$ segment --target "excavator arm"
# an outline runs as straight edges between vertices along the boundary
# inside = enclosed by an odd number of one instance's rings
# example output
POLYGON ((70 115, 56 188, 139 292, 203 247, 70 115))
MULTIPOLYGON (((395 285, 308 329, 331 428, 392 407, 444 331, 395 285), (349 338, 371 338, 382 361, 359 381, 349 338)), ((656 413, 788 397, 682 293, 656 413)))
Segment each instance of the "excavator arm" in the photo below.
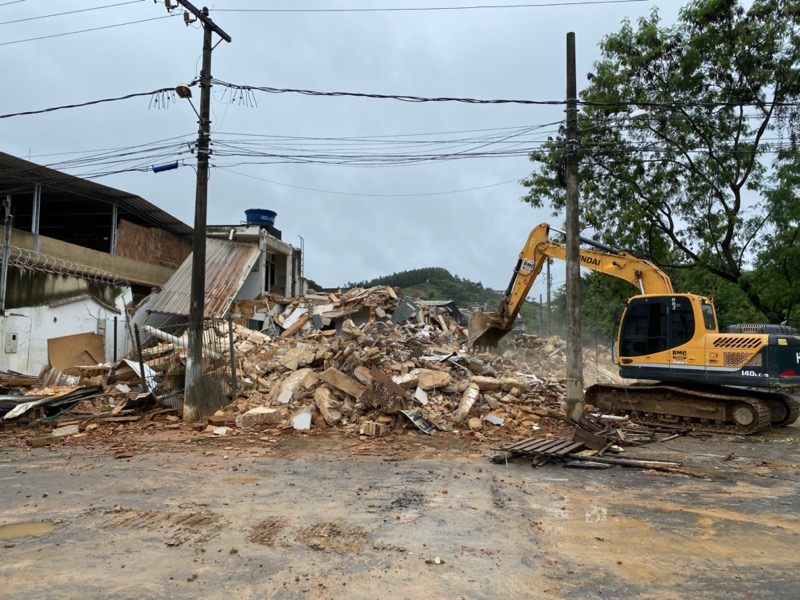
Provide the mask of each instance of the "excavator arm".
MULTIPOLYGON (((550 239, 551 230, 565 236, 563 231, 552 228, 547 224, 541 224, 532 230, 520 254, 507 289, 496 313, 477 312, 472 315, 469 325, 469 342, 471 346, 495 346, 513 327, 516 317, 536 278, 540 273, 547 259, 554 258, 566 261, 566 244, 550 239)), ((581 237, 580 241, 592 248, 581 248, 579 258, 580 266, 604 273, 627 281, 638 288, 641 294, 673 294, 673 286, 668 276, 650 262, 636 258, 618 249, 581 237)))

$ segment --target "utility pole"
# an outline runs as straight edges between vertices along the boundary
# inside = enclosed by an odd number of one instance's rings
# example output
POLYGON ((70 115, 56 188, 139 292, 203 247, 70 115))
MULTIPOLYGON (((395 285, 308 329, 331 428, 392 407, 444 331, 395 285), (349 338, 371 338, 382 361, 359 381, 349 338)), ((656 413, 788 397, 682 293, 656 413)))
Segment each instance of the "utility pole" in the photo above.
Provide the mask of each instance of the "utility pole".
POLYGON ((197 147, 197 174, 190 296, 190 303, 183 417, 184 421, 194 421, 208 415, 200 414, 201 400, 200 396, 201 390, 200 381, 203 375, 203 355, 202 351, 204 311, 208 179, 210 143, 210 113, 212 32, 216 33, 227 42, 231 43, 231 37, 216 25, 208 16, 208 8, 198 9, 187 0, 176 0, 179 4, 201 21, 204 33, 202 59, 202 69, 199 77, 201 93, 197 147))
POLYGON ((13 217, 11 211, 11 196, 8 194, 2 204, 5 214, 4 221, 2 255, 2 271, 0 277, 0 315, 5 315, 7 289, 8 265, 10 257, 10 249, 13 221, 13 217))
POLYGON ((552 281, 551 272, 550 268, 553 260, 549 257, 546 261, 546 294, 547 302, 547 319, 546 334, 549 338, 551 334, 551 291, 552 281))
POLYGON ((578 156, 577 124, 577 94, 575 48, 575 33, 570 31, 567 35, 567 66, 566 167, 566 323, 567 338, 566 351, 566 417, 572 421, 577 422, 581 420, 584 408, 583 377, 581 339, 579 241, 580 232, 579 223, 578 156))

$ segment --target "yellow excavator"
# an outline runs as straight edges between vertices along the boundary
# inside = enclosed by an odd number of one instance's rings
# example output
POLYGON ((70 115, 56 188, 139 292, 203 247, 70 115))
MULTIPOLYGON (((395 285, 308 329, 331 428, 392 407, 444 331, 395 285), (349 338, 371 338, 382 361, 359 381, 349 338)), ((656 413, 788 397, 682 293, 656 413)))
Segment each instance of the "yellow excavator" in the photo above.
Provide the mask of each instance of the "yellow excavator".
MULTIPOLYGON (((622 378, 639 380, 628 385, 595 384, 585 390, 584 402, 607 414, 624 414, 646 425, 714 432, 748 434, 793 423, 800 417, 800 402, 792 393, 800 384, 800 335, 789 326, 766 324, 733 326, 725 333, 719 332, 712 299, 688 293, 675 293, 670 278, 650 262, 632 256, 624 251, 581 237, 582 245, 578 259, 581 266, 626 280, 638 288, 640 293, 627 299, 617 318, 613 356, 622 378)), ((534 281, 548 258, 566 260, 566 244, 550 238, 553 231, 563 237, 565 233, 543 223, 532 230, 520 254, 510 282, 496 313, 474 312, 469 323, 469 344, 475 347, 495 347, 513 328, 515 319, 534 281)))

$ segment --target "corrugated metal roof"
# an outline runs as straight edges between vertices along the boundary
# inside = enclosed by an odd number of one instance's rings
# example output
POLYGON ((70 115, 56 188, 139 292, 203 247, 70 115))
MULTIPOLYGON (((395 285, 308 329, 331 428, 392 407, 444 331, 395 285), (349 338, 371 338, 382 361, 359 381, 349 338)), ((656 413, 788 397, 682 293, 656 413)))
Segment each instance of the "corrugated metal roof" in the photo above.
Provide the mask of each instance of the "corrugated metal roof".
MULTIPOLYGON (((234 298, 259 256, 260 251, 257 243, 245 243, 209 238, 206 241, 205 294, 204 313, 206 318, 221 318, 225 316, 234 298)), ((182 264, 164 286, 158 297, 149 308, 149 312, 183 316, 188 316, 190 308, 191 288, 192 254, 182 264)))
MULTIPOLYGON (((106 205, 117 204, 119 217, 162 229, 191 242, 193 229, 188 225, 139 196, 130 193, 74 176, 4 153, 0 151, 0 196, 7 194, 16 195, 13 204, 15 211, 30 212, 33 184, 42 185, 43 193, 42 200, 43 204, 42 211, 54 210, 57 205, 62 206, 67 216, 73 214, 84 227, 89 221, 88 211, 82 210, 81 203, 99 202, 106 205)), ((102 214, 103 223, 106 229, 108 220, 102 214)), ((15 223, 19 221, 15 216, 15 223)))

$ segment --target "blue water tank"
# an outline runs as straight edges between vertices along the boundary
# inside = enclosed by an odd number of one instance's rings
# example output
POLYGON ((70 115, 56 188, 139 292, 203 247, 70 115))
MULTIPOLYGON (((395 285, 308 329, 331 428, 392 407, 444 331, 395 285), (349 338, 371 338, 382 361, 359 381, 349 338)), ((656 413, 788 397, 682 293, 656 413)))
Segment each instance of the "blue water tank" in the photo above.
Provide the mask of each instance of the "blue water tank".
POLYGON ((275 211, 264 209, 250 209, 245 211, 246 218, 246 222, 248 225, 273 226, 277 215, 275 211))

